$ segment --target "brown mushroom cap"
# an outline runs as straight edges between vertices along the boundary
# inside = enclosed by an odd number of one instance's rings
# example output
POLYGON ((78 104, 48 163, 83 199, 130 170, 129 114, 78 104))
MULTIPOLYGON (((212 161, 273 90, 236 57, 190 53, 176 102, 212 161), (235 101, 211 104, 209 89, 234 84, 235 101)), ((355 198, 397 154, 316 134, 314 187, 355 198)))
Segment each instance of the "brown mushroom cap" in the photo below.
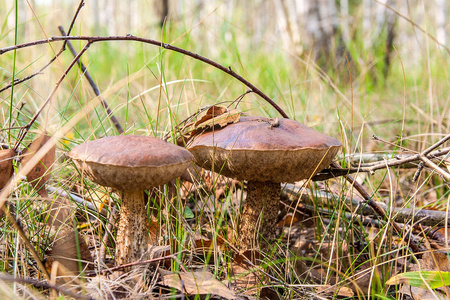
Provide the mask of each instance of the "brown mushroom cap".
POLYGON ((342 144, 333 138, 318 132, 296 121, 287 119, 281 119, 277 122, 273 119, 251 116, 245 116, 240 118, 239 122, 214 131, 205 133, 195 138, 189 149, 194 156, 197 164, 211 170, 214 162, 215 171, 229 177, 233 177, 239 180, 247 180, 281 182, 291 182, 309 178, 330 164, 342 144))
POLYGON ((129 136, 116 136, 103 138, 81 144, 70 151, 69 155, 80 170, 93 181, 103 186, 107 186, 122 190, 143 190, 160 185, 164 184, 175 178, 181 176, 193 159, 192 154, 185 149, 175 145, 153 137, 139 136, 129 136))

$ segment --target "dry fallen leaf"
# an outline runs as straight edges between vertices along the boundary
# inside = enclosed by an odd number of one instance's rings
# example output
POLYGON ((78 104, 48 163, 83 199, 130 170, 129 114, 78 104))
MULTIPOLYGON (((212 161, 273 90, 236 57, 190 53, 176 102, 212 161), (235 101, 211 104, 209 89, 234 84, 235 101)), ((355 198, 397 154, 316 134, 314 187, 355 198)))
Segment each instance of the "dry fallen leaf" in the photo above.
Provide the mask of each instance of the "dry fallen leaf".
POLYGON ((210 294, 222 297, 226 299, 235 299, 236 297, 233 291, 231 290, 224 284, 215 278, 214 275, 206 271, 202 272, 195 272, 189 273, 181 272, 177 274, 170 273, 168 274, 163 274, 162 284, 170 287, 175 288, 180 291, 184 292, 190 295, 206 295, 210 294))
POLYGON ((323 285, 321 286, 316 288, 316 293, 320 294, 322 297, 323 295, 335 297, 336 296, 342 297, 346 297, 350 298, 354 296, 354 293, 350 288, 346 287, 342 287, 335 285, 323 285))
POLYGON ((226 247, 225 240, 219 235, 216 236, 216 241, 211 240, 201 236, 195 239, 194 240, 194 251, 199 254, 203 253, 205 256, 209 254, 211 254, 219 249, 222 251, 225 251, 225 245, 226 247))
POLYGON ((46 220, 47 225, 51 226, 55 229, 57 229, 63 225, 66 227, 69 221, 69 216, 71 215, 72 209, 69 205, 67 199, 58 196, 54 198, 44 197, 44 199, 48 204, 46 212, 47 213, 46 220))
POLYGON ((79 234, 77 229, 72 224, 74 209, 70 204, 67 198, 56 196, 53 199, 45 196, 45 200, 49 203, 47 213, 46 221, 48 226, 50 226, 55 233, 51 250, 47 251, 46 266, 50 274, 55 262, 59 262, 57 273, 58 276, 64 276, 69 275, 71 276, 78 275, 81 270, 92 269, 92 257, 87 244, 83 236, 79 234))
POLYGON ((259 288, 267 283, 268 277, 262 272, 258 266, 258 262, 262 260, 262 254, 258 251, 254 250, 247 250, 234 256, 234 260, 232 265, 233 279, 232 283, 235 290, 242 294, 249 296, 253 296, 257 294, 259 288))
MULTIPOLYGON (((53 164, 55 160, 55 146, 53 146, 42 158, 32 169, 27 175, 27 179, 30 184, 37 190, 40 195, 47 195, 44 187, 45 183, 50 179, 50 172, 53 164)), ((39 149, 47 143, 51 138, 47 133, 43 133, 36 138, 33 142, 28 145, 27 149, 23 151, 21 162, 24 165, 31 161, 34 157, 34 154, 39 151, 39 149)))
POLYGON ((56 261, 64 266, 63 270, 67 270, 70 274, 65 274, 65 272, 58 271, 58 276, 75 275, 79 274, 83 270, 92 269, 92 258, 88 246, 83 237, 70 226, 65 226, 58 231, 51 251, 49 251, 46 260, 46 266, 51 270, 53 262, 56 261))
POLYGON ((448 299, 444 293, 438 290, 433 290, 425 289, 407 285, 404 285, 399 289, 399 300, 404 298, 400 298, 402 295, 406 295, 415 300, 419 300, 440 299, 448 299))
POLYGON ((425 270, 433 271, 450 272, 450 267, 449 263, 448 254, 446 251, 428 251, 423 254, 423 255, 421 259, 419 259, 419 261, 420 269, 425 270))
POLYGON ((1 150, 0 153, 0 190, 7 184, 13 173, 13 165, 12 161, 15 154, 15 151, 11 149, 7 149, 5 150, 1 150))

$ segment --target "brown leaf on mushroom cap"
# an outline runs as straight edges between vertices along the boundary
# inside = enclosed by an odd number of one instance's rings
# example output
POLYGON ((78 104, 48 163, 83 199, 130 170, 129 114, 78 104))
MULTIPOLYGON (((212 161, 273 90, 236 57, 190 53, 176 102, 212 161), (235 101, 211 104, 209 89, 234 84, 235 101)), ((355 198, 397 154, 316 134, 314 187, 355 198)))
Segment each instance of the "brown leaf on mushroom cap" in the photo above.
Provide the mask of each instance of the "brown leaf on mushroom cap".
POLYGON ((166 184, 169 181, 182 175, 193 159, 192 153, 183 148, 166 142, 157 138, 142 136, 129 136, 118 136, 108 137, 81 144, 70 151, 69 155, 80 170, 93 181, 103 186, 107 186, 123 190, 143 190, 160 185, 166 184))
POLYGON ((214 170, 226 176, 241 180, 270 181, 275 182, 292 182, 309 178, 330 164, 342 144, 333 138, 318 132, 296 121, 287 119, 280 119, 276 122, 269 118, 250 116, 241 116, 239 122, 211 132, 204 133, 196 137, 189 146, 189 150, 194 154, 197 164, 202 167, 211 170, 214 162, 214 170))
POLYGON ((15 154, 15 151, 11 149, 6 149, 4 150, 0 150, 0 190, 7 184, 13 173, 13 165, 12 161, 15 154))
MULTIPOLYGON (((27 175, 27 180, 32 184, 34 188, 42 193, 44 191, 43 187, 50 178, 50 174, 52 166, 55 160, 55 146, 53 146, 41 159, 30 171, 27 175)), ((28 146, 23 152, 21 162, 22 165, 25 165, 33 159, 35 154, 52 138, 46 133, 42 133, 32 142, 28 146)))
POLYGON ((211 106, 206 110, 197 115, 197 120, 194 124, 196 127, 205 122, 211 119, 219 116, 227 112, 229 110, 225 107, 216 105, 212 105, 214 106, 211 106))
POLYGON ((241 113, 235 109, 231 109, 233 110, 228 110, 219 115, 209 118, 210 119, 200 121, 195 123, 195 129, 191 131, 191 136, 194 136, 204 131, 209 131, 213 129, 219 129, 231 124, 238 122, 240 118, 241 113))
POLYGON ((241 114, 237 109, 229 109, 223 106, 213 105, 203 111, 192 116, 187 119, 196 119, 184 126, 180 131, 179 136, 177 143, 178 145, 182 145, 186 144, 195 136, 203 132, 224 127, 230 124, 238 122, 240 118, 241 114))

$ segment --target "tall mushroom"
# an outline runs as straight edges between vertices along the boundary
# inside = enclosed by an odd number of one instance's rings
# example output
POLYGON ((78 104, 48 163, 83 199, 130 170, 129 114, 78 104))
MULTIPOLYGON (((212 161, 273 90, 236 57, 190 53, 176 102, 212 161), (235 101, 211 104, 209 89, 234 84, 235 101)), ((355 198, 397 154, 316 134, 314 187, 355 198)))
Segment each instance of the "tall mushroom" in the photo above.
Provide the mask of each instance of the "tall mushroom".
POLYGON ((90 179, 100 185, 115 188, 121 192, 122 203, 116 243, 116 263, 120 265, 139 260, 147 249, 147 218, 145 206, 144 191, 153 187, 165 184, 183 174, 193 159, 192 155, 185 149, 153 137, 133 136, 120 136, 108 137, 81 144, 68 153, 79 170, 90 179))
POLYGON ((280 183, 297 181, 309 178, 329 165, 341 146, 340 142, 333 138, 320 133, 298 122, 287 119, 273 119, 251 116, 243 116, 237 123, 229 125, 221 129, 205 133, 194 138, 188 148, 194 156, 197 164, 205 168, 239 180, 248 180, 247 196, 240 219, 239 232, 239 246, 241 250, 250 250, 260 248, 265 249, 275 239, 275 226, 280 196, 280 183))

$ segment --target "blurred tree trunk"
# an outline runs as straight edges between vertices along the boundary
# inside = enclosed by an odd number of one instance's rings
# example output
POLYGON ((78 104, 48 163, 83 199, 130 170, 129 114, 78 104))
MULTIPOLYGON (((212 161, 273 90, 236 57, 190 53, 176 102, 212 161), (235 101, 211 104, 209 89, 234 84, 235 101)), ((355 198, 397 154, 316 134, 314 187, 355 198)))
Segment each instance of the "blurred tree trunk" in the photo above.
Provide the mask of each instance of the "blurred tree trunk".
MULTIPOLYGON (((379 0, 380 4, 375 2, 376 6, 372 6, 370 16, 375 18, 375 26, 368 31, 365 35, 370 37, 370 46, 377 57, 377 49, 383 54, 383 60, 379 62, 382 64, 379 69, 380 73, 371 72, 376 83, 381 76, 385 79, 387 78, 391 64, 391 60, 393 55, 395 38, 396 38, 396 25, 397 15, 392 10, 385 6, 396 8, 396 0, 379 0)), ((378 60, 375 56, 374 60, 378 60)), ((367 49, 367 44, 365 43, 367 49)))
MULTIPOLYGON (((394 42, 396 35, 395 28, 396 20, 396 16, 394 12, 389 9, 385 9, 385 20, 387 33, 386 40, 386 48, 384 61, 384 65, 383 74, 384 78, 388 78, 387 77, 391 63, 391 59, 393 51, 394 42)), ((395 0, 387 0, 385 3, 391 7, 393 7, 395 3, 395 0)))
POLYGON ((437 40, 443 44, 446 45, 447 38, 446 33, 446 23, 447 5, 447 1, 445 0, 436 0, 436 6, 437 6, 435 11, 436 13, 436 23, 437 29, 436 27, 437 33, 436 32, 437 37, 437 40))
POLYGON ((344 65, 347 65, 347 58, 350 63, 350 66, 353 72, 354 66, 351 57, 347 50, 339 25, 339 19, 338 12, 335 0, 319 0, 315 1, 309 1, 309 7, 307 19, 307 30, 313 41, 313 50, 316 62, 325 70, 332 68, 337 69, 344 65))
POLYGON ((294 53, 298 56, 302 54, 302 48, 300 42, 300 35, 299 31, 298 24, 295 19, 296 15, 294 12, 297 10, 295 6, 295 2, 283 0, 275 0, 277 26, 279 27, 280 37, 282 41, 285 48, 294 53))
POLYGON ((94 18, 94 34, 97 35, 101 35, 100 30, 99 32, 100 24, 100 16, 98 0, 92 0, 93 5, 92 3, 94 18))
POLYGON ((349 21, 350 23, 349 17, 350 19, 349 10, 349 5, 348 0, 341 0, 340 3, 340 18, 341 20, 340 25, 341 29, 342 37, 345 43, 351 42, 350 41, 350 36, 349 21))
MULTIPOLYGON (((362 12, 363 16, 362 25, 362 36, 365 37, 371 36, 370 32, 372 29, 372 24, 371 20, 372 12, 372 6, 371 1, 373 0, 363 0, 362 3, 362 12)), ((369 39, 365 38, 364 37, 363 42, 364 48, 367 49, 371 47, 372 45, 372 40, 370 37, 369 39)))
POLYGON ((155 3, 156 11, 158 15, 159 19, 159 23, 158 21, 160 27, 163 27, 169 14, 169 0, 157 0, 153 3, 155 3))

